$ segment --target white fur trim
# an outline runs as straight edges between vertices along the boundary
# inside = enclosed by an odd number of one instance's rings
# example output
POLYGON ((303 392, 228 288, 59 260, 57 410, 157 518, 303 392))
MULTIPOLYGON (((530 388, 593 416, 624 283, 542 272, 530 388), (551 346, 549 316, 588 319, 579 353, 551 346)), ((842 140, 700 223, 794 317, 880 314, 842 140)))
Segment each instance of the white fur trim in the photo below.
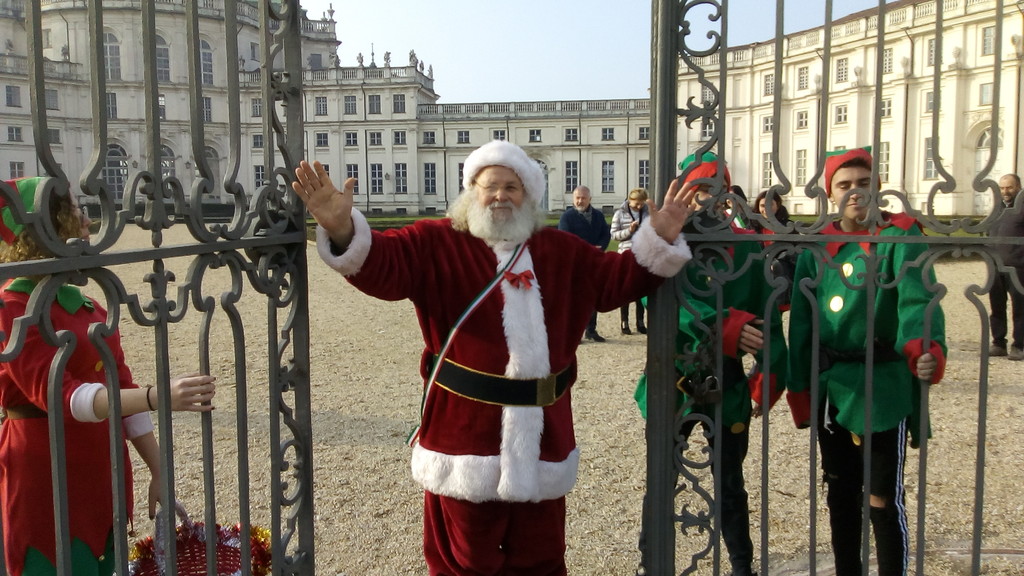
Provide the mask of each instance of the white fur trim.
POLYGON ((654 274, 666 278, 675 276, 693 256, 686 242, 682 232, 671 245, 660 237, 647 220, 642 224, 632 239, 631 251, 639 264, 654 274))
POLYGON ((94 410, 94 399, 99 390, 106 388, 102 383, 84 383, 73 391, 70 401, 70 405, 72 417, 81 422, 88 422, 93 423, 103 421, 96 414, 94 410))
POLYGON ((526 194, 535 204, 539 204, 544 194, 546 187, 543 171, 535 160, 531 159, 523 149, 518 146, 507 141, 495 140, 484 145, 472 152, 464 162, 463 171, 463 187, 469 190, 478 172, 488 166, 502 166, 512 169, 519 177, 523 184, 526 194))
POLYGON ((371 230, 365 216, 353 207, 352 216, 354 231, 353 238, 346 250, 340 255, 332 254, 330 239, 326 230, 318 225, 316 229, 316 241, 318 254, 326 264, 343 275, 348 276, 358 273, 364 263, 369 253, 372 240, 371 230))
POLYGON ((536 487, 530 499, 523 499, 499 494, 499 484, 502 475, 501 456, 450 455, 428 450, 417 444, 413 449, 411 467, 414 480, 426 490, 439 495, 472 502, 499 501, 534 502, 559 498, 566 495, 576 483, 580 452, 576 448, 562 462, 537 462, 534 469, 536 487))
POLYGON ((125 433, 126 439, 131 440, 152 432, 154 428, 149 412, 142 412, 124 418, 123 421, 125 429, 125 433))
MULTIPOLYGON (((503 328, 510 359, 505 371, 505 377, 522 379, 545 377, 551 373, 547 331, 546 330, 539 279, 535 278, 532 282, 532 288, 526 289, 513 287, 508 281, 501 281, 500 288, 504 302, 503 311, 503 328)), ((530 250, 526 248, 517 263, 510 271, 518 274, 528 270, 533 271, 534 267, 530 250)), ((498 262, 499 271, 512 255, 511 248, 502 244, 493 248, 498 262)))

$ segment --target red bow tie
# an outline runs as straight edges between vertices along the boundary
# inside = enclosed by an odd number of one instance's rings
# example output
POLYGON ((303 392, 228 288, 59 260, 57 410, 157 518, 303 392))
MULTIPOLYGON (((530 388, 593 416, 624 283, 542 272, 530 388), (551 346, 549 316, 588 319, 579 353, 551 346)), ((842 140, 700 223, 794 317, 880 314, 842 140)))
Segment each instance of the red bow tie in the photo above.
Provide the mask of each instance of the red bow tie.
POLYGON ((518 274, 508 271, 504 271, 504 279, 510 283, 514 288, 530 289, 532 286, 531 282, 534 278, 533 270, 527 270, 518 274))

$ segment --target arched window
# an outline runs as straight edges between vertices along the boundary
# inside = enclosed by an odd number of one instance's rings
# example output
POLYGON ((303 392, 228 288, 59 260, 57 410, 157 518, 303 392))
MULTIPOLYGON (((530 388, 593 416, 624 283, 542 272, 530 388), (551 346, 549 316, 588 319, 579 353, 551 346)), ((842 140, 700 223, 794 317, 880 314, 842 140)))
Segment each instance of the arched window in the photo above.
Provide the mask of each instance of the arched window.
POLYGON ((121 65, 119 40, 113 33, 107 32, 104 35, 104 61, 106 76, 106 80, 121 80, 121 65))
POLYGON ((208 146, 204 148, 204 155, 212 177, 212 183, 211 192, 219 190, 221 185, 220 180, 222 175, 219 166, 220 156, 214 148, 208 146))
POLYGON ((121 146, 114 144, 109 145, 105 164, 102 172, 102 176, 110 191, 114 194, 115 200, 119 201, 122 199, 127 178, 127 154, 121 146))
POLYGON ((164 144, 161 148, 161 174, 163 178, 172 177, 176 175, 175 160, 175 152, 169 147, 164 144))
MULTIPOLYGON (((1006 163, 1003 157, 1002 144, 1003 137, 1001 129, 998 134, 998 138, 993 149, 993 136, 991 126, 985 128, 977 138, 974 153, 974 169, 972 177, 984 170, 991 156, 995 155, 995 161, 988 176, 996 181, 1004 172, 1003 167, 1006 163)), ((974 202, 975 214, 988 214, 992 208, 992 198, 990 192, 985 191, 976 193, 974 202)))
POLYGON ((170 48, 162 36, 157 35, 155 39, 156 45, 156 73, 158 82, 170 82, 171 78, 170 73, 170 48))
POLYGON ((214 85, 213 51, 209 43, 204 40, 200 40, 201 56, 201 71, 202 69, 201 81, 203 85, 214 85))

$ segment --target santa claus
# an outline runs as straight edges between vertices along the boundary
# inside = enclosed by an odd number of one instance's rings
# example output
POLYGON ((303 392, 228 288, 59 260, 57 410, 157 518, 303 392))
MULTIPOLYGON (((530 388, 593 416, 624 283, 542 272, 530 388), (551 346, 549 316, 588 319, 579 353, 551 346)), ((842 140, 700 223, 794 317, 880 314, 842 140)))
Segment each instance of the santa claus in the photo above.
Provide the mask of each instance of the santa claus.
POLYGON ((421 361, 424 400, 419 432, 413 440, 412 473, 424 489, 424 553, 431 575, 496 574, 565 575, 565 497, 576 481, 579 454, 574 437, 571 409, 571 388, 577 375, 575 352, 592 310, 610 311, 652 292, 664 278, 674 276, 691 256, 680 232, 691 211, 692 192, 673 182, 660 209, 649 199, 650 216, 634 237, 632 250, 622 254, 601 251, 570 234, 544 227, 540 201, 547 185, 541 167, 520 148, 505 141, 493 141, 472 152, 464 163, 464 191, 454 203, 446 220, 422 220, 398 230, 372 231, 363 215, 353 207, 354 178, 337 190, 319 162, 300 162, 293 188, 318 223, 317 244, 320 257, 359 290, 385 300, 409 299, 415 304, 425 346, 421 361))

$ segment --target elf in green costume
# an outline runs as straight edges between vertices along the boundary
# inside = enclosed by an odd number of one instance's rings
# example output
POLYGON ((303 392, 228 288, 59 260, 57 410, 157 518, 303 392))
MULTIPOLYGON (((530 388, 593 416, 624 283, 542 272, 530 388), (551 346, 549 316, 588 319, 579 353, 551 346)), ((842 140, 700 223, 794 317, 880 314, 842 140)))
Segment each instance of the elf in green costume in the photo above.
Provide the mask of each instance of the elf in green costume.
MULTIPOLYGON (((748 451, 750 416, 762 413, 764 375, 759 372, 749 377, 744 371, 743 356, 752 354, 760 366, 770 365, 769 408, 778 399, 785 376, 787 352, 777 298, 772 300, 759 242, 742 240, 750 231, 730 222, 728 228, 738 237, 727 246, 700 246, 700 232, 694 222, 699 219, 704 230, 723 225, 724 206, 711 206, 710 185, 698 181, 716 178, 719 162, 713 154, 706 153, 699 164, 686 173, 686 185, 698 186, 697 202, 706 207, 693 215, 684 230, 694 257, 684 268, 686 277, 683 283, 686 299, 678 309, 678 331, 676 341, 679 406, 684 412, 680 433, 688 438, 699 421, 711 436, 709 442, 721 451, 721 472, 722 534, 730 559, 733 576, 752 576, 753 546, 749 533, 749 507, 742 466, 748 451), (717 365, 715 353, 721 349, 723 370, 717 393, 701 389, 707 377, 714 375, 717 365), (715 407, 721 401, 721 437, 714 436, 715 407), (770 339, 770 359, 764 357, 765 342, 770 339), (717 335, 719 316, 721 320, 721 336, 717 335), (767 306, 771 317, 762 318, 767 306)), ((635 396, 642 413, 646 418, 647 396, 646 376, 641 376, 635 396)), ((685 172, 695 161, 692 155, 679 165, 685 172)), ((722 175, 726 189, 731 184, 727 167, 722 175)), ((641 551, 646 544, 641 534, 641 551)))
POLYGON ((854 149, 827 156, 824 173, 827 193, 839 207, 840 219, 822 230, 826 261, 820 251, 806 250, 799 256, 795 273, 790 324, 789 400, 798 426, 810 425, 810 403, 818 404, 818 437, 830 516, 832 541, 837 576, 860 576, 861 566, 864 437, 868 429, 866 418, 866 379, 871 375, 873 399, 871 409, 870 520, 874 529, 879 576, 903 575, 907 572, 909 535, 904 504, 903 470, 908 428, 915 433, 921 384, 941 381, 945 363, 944 318, 934 287, 934 269, 922 267, 927 244, 831 241, 827 236, 902 237, 923 235, 915 219, 905 215, 882 212, 883 224, 871 228, 866 222, 868 210, 859 197, 871 187, 871 155, 867 149, 854 149), (812 350, 819 350, 818 395, 810 398, 812 350), (879 277, 866 290, 867 266, 873 266, 879 277), (868 319, 873 321, 873 342, 867 343, 868 319), (814 342, 815 321, 818 333, 814 342))

